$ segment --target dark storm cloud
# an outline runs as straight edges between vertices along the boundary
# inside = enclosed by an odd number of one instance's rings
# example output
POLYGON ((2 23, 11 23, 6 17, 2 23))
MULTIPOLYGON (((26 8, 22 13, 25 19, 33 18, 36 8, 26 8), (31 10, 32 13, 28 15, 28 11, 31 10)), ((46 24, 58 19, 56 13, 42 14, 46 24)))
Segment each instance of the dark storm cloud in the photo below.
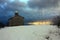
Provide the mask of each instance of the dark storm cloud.
POLYGON ((59 1, 60 1, 60 0, 30 0, 28 3, 29 7, 34 8, 42 8, 53 7, 57 6, 59 1))
POLYGON ((0 21, 5 22, 11 17, 13 16, 15 11, 19 11, 25 7, 25 4, 22 2, 17 2, 13 1, 15 2, 10 2, 10 0, 9 1, 7 0, 0 0, 0 21))
POLYGON ((11 12, 12 13, 16 11, 19 11, 25 7, 25 4, 22 2, 17 2, 13 1, 15 2, 10 2, 10 0, 0 0, 0 13, 1 15, 5 15, 9 16, 6 14, 11 14, 12 16, 11 12), (4 14, 1 14, 2 13, 4 14))
POLYGON ((4 22, 8 21, 9 18, 13 16, 14 16, 14 12, 17 11, 19 11, 20 15, 24 17, 25 18, 25 22, 35 20, 39 20, 40 18, 40 14, 38 13, 37 15, 37 12, 30 10, 26 10, 25 6, 27 6, 22 2, 9 2, 5 0, 4 1, 0 0, 1 4, 0 2, 0 19, 4 22))
MULTIPOLYGON (((45 18, 45 19, 51 17, 52 12, 50 12, 51 14, 48 14, 50 10, 51 11, 50 9, 43 13, 43 10, 42 11, 40 11, 41 9, 31 9, 31 8, 27 7, 28 5, 25 4, 24 2, 19 2, 19 1, 16 2, 15 0, 14 2, 10 2, 10 0, 8 1, 7 0, 0 0, 0 20, 2 20, 3 22, 6 22, 11 17, 14 16, 14 13, 15 11, 18 11, 22 17, 22 15, 27 23, 27 21, 34 21, 34 20, 40 20, 45 18), (43 15, 44 14, 44 15, 43 15), (48 16, 48 17, 47 17, 48 16)), ((54 0, 52 1, 52 0, 30 0, 29 3, 28 3, 30 7, 34 8, 34 7, 37 7, 37 8, 47 8, 47 7, 56 6, 58 2, 58 0, 54 0)), ((55 9, 55 8, 54 8, 55 9)), ((45 11, 45 10, 44 10, 45 11)), ((53 11, 53 10, 52 10, 53 11)), ((59 12, 60 12, 60 11, 59 12)))
POLYGON ((10 0, 0 0, 0 8, 5 9, 3 8, 8 9, 6 8, 11 9, 15 10, 13 9, 19 9, 25 7, 25 3, 21 2, 10 2, 10 0))

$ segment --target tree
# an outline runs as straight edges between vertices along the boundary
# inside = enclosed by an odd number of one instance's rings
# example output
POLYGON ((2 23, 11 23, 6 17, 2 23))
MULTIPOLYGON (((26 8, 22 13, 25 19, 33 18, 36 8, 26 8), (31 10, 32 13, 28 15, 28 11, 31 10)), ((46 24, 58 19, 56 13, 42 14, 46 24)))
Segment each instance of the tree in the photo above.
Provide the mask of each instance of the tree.
POLYGON ((4 24, 0 22, 0 28, 4 28, 5 25, 4 24))
POLYGON ((60 27, 60 16, 57 16, 53 18, 53 25, 57 25, 59 29, 60 27))

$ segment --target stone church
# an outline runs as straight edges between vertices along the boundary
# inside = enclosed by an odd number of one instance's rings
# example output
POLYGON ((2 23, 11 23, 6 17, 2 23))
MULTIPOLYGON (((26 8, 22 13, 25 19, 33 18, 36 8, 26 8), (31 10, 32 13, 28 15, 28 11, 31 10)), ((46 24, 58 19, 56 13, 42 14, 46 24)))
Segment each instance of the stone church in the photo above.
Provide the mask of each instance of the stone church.
POLYGON ((15 12, 15 13, 14 17, 10 18, 9 21, 9 26, 17 26, 24 25, 24 17, 21 16, 17 13, 19 12, 15 12))

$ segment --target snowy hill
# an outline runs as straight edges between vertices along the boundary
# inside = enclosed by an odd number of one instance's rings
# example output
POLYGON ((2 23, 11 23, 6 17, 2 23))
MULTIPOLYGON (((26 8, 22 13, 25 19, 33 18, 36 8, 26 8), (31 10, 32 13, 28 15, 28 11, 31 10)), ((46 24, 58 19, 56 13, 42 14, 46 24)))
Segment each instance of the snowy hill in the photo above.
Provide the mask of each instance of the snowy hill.
POLYGON ((0 30, 0 40, 60 40, 59 30, 56 26, 48 25, 32 25, 28 26, 23 26, 11 27, 7 27, 0 30))

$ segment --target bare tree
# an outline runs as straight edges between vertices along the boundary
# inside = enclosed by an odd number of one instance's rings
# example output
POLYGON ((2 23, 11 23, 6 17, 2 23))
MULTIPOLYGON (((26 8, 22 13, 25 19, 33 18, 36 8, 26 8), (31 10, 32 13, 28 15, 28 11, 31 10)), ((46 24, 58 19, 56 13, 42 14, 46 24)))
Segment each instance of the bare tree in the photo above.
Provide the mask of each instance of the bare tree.
POLYGON ((54 16, 52 23, 53 21, 53 25, 57 25, 59 29, 60 27, 60 16, 56 16, 55 18, 54 16))
POLYGON ((1 22, 0 23, 0 28, 4 28, 5 25, 1 22))

